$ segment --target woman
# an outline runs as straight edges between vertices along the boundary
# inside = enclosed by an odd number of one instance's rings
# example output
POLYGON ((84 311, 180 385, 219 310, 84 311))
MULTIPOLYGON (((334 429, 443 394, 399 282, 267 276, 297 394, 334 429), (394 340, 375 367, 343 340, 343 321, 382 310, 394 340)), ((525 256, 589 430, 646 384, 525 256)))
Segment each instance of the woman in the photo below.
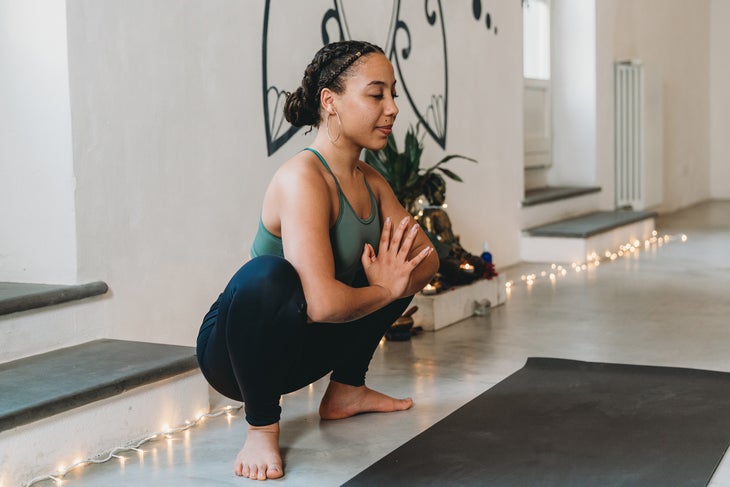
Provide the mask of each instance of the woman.
POLYGON ((365 374, 373 354, 384 333, 408 305, 413 295, 428 283, 438 268, 438 259, 427 238, 398 202, 385 179, 358 158, 363 148, 375 150, 384 148, 398 112, 393 68, 381 49, 367 42, 347 41, 323 46, 306 69, 301 86, 286 98, 285 116, 292 125, 319 127, 312 145, 285 162, 275 174, 265 194, 258 231, 251 252, 253 258, 236 273, 205 318, 198 337, 197 352, 201 370, 214 389, 231 398, 244 401, 249 431, 233 467, 236 475, 262 480, 284 476, 279 444, 280 395, 301 388, 333 372, 318 411, 322 419, 340 419, 364 412, 389 412, 411 408, 413 400, 390 397, 365 387, 365 374))

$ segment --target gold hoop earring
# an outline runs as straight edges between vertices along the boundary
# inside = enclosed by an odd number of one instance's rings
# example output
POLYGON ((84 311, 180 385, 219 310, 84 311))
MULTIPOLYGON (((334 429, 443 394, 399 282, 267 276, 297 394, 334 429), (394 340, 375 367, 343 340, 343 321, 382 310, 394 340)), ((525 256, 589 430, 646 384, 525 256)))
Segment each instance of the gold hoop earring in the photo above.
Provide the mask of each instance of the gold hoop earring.
POLYGON ((330 142, 334 144, 340 138, 341 134, 341 121, 338 113, 335 109, 335 114, 337 119, 338 125, 338 127, 337 136, 333 139, 330 134, 329 125, 330 116, 328 113, 326 124, 326 130, 327 136, 330 142))

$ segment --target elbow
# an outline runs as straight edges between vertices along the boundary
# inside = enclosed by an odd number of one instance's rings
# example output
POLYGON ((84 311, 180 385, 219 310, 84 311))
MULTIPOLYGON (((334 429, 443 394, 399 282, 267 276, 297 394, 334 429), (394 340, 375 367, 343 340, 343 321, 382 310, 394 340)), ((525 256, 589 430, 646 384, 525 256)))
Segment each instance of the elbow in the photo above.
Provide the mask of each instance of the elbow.
POLYGON ((343 321, 342 310, 336 304, 339 300, 325 297, 315 297, 312 299, 307 299, 307 316, 312 322, 321 323, 337 323, 343 321))
POLYGON ((307 301, 307 317, 313 322, 318 323, 322 323, 331 322, 332 318, 330 314, 323 304, 324 303, 318 303, 316 300, 312 302, 307 301))

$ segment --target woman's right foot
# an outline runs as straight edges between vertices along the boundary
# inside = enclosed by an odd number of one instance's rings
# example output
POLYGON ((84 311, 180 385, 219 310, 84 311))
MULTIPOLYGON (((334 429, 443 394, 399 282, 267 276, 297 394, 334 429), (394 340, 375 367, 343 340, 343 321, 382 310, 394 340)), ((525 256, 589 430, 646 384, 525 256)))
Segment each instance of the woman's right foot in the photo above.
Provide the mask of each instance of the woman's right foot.
POLYGON ((399 399, 388 396, 377 391, 372 390, 365 386, 351 386, 331 380, 320 404, 319 411, 321 419, 344 419, 361 413, 372 412, 390 412, 406 410, 412 407, 414 401, 410 398, 399 399))
POLYGON ((249 425, 248 435, 243 447, 235 458, 234 473, 238 476, 242 476, 250 479, 261 480, 281 478, 284 474, 283 467, 279 446, 279 422, 270 425, 259 427, 249 425))

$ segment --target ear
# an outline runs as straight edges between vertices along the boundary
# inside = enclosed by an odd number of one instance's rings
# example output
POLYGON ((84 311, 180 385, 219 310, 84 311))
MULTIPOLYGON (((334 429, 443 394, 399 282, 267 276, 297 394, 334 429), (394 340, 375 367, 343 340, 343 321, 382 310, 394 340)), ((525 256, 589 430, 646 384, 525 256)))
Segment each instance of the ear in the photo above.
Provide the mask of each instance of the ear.
POLYGON ((320 104, 322 109, 328 114, 332 115, 336 112, 335 105, 335 99, 336 95, 331 89, 327 88, 323 88, 320 93, 320 104))

